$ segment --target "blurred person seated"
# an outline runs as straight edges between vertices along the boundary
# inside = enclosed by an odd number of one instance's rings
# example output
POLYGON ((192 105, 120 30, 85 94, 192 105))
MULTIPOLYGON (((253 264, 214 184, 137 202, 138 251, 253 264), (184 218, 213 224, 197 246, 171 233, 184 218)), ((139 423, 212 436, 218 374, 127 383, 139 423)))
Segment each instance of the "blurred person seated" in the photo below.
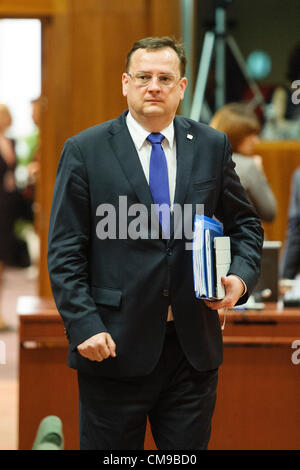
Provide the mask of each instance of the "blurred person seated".
POLYGON ((233 153, 232 158, 236 165, 236 171, 247 193, 249 199, 255 208, 262 221, 270 222, 274 220, 277 212, 277 203, 271 188, 264 173, 261 156, 255 154, 255 147, 260 141, 259 137, 261 129, 261 125, 255 113, 249 107, 249 105, 242 103, 228 103, 217 111, 210 122, 210 126, 227 134, 232 147, 233 153))
POLYGON ((268 139, 300 139, 300 111, 299 98, 300 94, 295 87, 295 81, 300 79, 300 42, 294 46, 291 52, 288 63, 287 77, 285 83, 276 87, 272 95, 270 104, 267 106, 266 113, 266 123, 263 129, 262 134, 263 138, 268 139))
MULTIPOLYGON (((288 227, 281 260, 280 273, 280 277, 283 279, 295 279, 299 273, 300 269, 300 166, 293 174, 291 186, 291 195, 289 207, 288 222, 288 227)), ((300 299, 300 292, 299 297, 300 299)))

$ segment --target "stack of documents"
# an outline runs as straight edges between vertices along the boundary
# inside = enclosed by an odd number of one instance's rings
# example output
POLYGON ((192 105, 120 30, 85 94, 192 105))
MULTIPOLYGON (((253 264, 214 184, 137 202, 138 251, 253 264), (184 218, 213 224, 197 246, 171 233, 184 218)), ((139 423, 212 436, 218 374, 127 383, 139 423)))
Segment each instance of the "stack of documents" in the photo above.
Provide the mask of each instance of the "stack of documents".
POLYGON ((193 243, 193 261, 194 281, 195 293, 197 298, 220 299, 225 296, 225 292, 224 287, 221 281, 221 277, 226 275, 229 269, 231 260, 230 243, 230 237, 223 236, 223 225, 218 221, 205 216, 201 216, 196 214, 194 222, 193 243))

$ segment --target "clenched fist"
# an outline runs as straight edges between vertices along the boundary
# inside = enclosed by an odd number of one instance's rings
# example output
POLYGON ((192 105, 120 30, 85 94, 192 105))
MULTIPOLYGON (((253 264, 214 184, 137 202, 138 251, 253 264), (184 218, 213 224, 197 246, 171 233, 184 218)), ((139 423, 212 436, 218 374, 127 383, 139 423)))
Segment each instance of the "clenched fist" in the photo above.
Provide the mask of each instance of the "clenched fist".
POLYGON ((109 333, 104 332, 95 335, 89 338, 79 345, 77 347, 78 352, 84 357, 92 361, 96 361, 100 362, 109 357, 116 357, 116 345, 109 333))

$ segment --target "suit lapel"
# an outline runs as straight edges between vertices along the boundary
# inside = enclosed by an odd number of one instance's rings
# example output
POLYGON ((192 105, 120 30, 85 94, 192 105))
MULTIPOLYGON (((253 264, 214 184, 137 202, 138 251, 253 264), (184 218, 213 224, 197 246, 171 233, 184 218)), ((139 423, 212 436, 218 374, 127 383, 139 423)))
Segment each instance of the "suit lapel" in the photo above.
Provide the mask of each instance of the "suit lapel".
POLYGON ((151 205, 153 202, 152 196, 137 152, 126 124, 125 120, 127 112, 125 112, 117 119, 113 123, 110 130, 111 137, 110 141, 113 151, 117 158, 122 169, 141 203, 146 206, 150 215, 151 205))
POLYGON ((195 144, 197 137, 191 130, 191 124, 185 119, 176 117, 174 122, 175 130, 176 142, 177 164, 176 184, 174 202, 181 205, 184 203, 185 197, 189 187, 192 168, 193 164, 195 150, 195 144))
MULTIPOLYGON (((195 151, 195 144, 197 136, 192 132, 190 123, 185 119, 181 117, 176 117, 174 121, 176 141, 177 168, 176 177, 176 181, 174 203, 180 205, 182 209, 189 187, 195 151)), ((170 242, 174 236, 174 212, 171 217, 170 232, 170 242)))

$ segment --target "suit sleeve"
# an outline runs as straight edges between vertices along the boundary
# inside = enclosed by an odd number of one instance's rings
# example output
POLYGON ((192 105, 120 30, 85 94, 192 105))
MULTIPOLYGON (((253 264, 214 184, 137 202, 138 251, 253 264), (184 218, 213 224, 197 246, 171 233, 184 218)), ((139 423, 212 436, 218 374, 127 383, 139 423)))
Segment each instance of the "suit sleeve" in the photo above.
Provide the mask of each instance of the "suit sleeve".
POLYGON ((300 168, 295 171, 293 175, 291 187, 291 197, 289 207, 288 227, 281 261, 280 272, 280 277, 291 279, 295 278, 300 269, 300 168))
POLYGON ((294 279, 299 272, 300 268, 300 217, 289 218, 287 235, 285 243, 284 250, 281 262, 280 276, 281 278, 294 279))
POLYGON ((98 333, 108 331, 101 320, 96 304, 90 294, 88 256, 90 232, 90 202, 88 181, 83 160, 79 148, 70 138, 65 144, 58 169, 54 191, 49 226, 48 249, 48 268, 52 290, 57 308, 62 317, 65 326, 66 334, 73 349, 88 338, 98 333))
POLYGON ((245 191, 235 171, 235 164, 232 159, 232 151, 226 135, 224 135, 224 155, 222 181, 222 188, 216 213, 216 217, 224 224, 224 234, 230 236, 232 260, 228 274, 234 274, 240 277, 245 283, 247 287, 247 292, 239 300, 236 304, 242 304, 246 302, 254 287, 258 279, 260 273, 261 263, 261 254, 264 234, 259 217, 248 199, 245 191))

